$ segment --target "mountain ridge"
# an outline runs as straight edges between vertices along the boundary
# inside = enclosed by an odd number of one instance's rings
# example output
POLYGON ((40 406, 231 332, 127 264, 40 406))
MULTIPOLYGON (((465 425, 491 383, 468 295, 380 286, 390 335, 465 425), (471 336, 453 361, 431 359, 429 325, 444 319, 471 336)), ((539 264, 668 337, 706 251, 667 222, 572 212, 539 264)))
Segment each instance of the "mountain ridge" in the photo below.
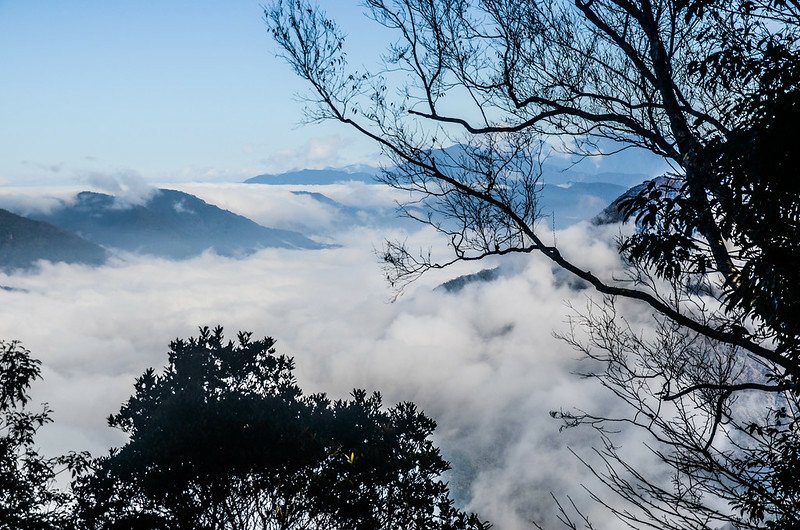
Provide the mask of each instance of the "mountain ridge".
POLYGON ((54 262, 77 263, 91 265, 102 265, 108 257, 105 249, 98 245, 48 223, 21 216, 4 209, 0 209, 0 269, 7 271, 32 268, 39 260, 54 262))
POLYGON ((343 168, 330 168, 326 169, 305 169, 297 170, 276 174, 266 174, 258 175, 247 179, 243 182, 249 184, 294 185, 322 185, 353 181, 371 184, 376 183, 375 176, 377 168, 374 173, 362 171, 350 172, 343 168))
POLYGON ((297 232, 264 227, 247 218, 206 202, 193 195, 175 190, 159 189, 146 201, 140 204, 127 204, 111 195, 87 191, 77 193, 74 203, 64 202, 63 206, 46 213, 40 213, 30 218, 49 223, 100 245, 132 252, 176 259, 183 259, 195 256, 209 249, 221 255, 230 256, 246 255, 262 248, 320 249, 322 245, 297 232))

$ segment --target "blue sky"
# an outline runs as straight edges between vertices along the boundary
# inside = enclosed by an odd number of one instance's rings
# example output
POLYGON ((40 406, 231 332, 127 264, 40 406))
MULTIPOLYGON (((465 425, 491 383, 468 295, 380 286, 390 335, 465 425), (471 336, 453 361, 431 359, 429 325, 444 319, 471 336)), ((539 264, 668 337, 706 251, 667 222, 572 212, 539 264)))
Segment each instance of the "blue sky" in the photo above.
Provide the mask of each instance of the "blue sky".
MULTIPOLYGON (((299 126, 302 106, 293 99, 293 94, 306 88, 278 58, 262 19, 261 0, 0 0, 0 185, 71 184, 82 182, 91 173, 135 172, 151 181, 204 180, 236 181, 263 172, 368 161, 374 154, 375 148, 337 124, 299 126)), ((375 49, 377 29, 366 23, 357 0, 321 0, 322 6, 346 28, 358 28, 350 37, 355 49, 375 49)))

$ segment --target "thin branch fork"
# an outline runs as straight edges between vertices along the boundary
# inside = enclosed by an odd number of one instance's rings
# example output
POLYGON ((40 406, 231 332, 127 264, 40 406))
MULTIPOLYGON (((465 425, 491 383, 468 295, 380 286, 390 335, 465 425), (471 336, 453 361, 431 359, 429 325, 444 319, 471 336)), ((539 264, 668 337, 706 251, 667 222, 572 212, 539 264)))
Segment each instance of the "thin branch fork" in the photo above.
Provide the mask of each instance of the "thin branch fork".
POLYGON ((729 394, 740 391, 749 390, 754 390, 766 392, 780 392, 796 390, 800 387, 798 384, 785 384, 771 385, 756 383, 726 384, 721 384, 701 383, 686 388, 677 393, 665 395, 660 398, 666 401, 673 401, 697 391, 706 390, 717 390, 729 394))
MULTIPOLYGON (((442 172, 433 161, 422 161, 419 156, 424 152, 409 146, 409 152, 385 137, 346 115, 346 111, 339 107, 334 97, 308 65, 303 63, 303 58, 295 51, 294 57, 295 67, 312 85, 320 97, 319 103, 331 111, 330 117, 352 127, 384 148, 388 152, 468 196, 480 200, 504 213, 532 243, 531 248, 540 251, 553 262, 590 284, 598 291, 605 294, 639 300, 675 322, 712 339, 744 349, 765 361, 772 363, 795 377, 800 379, 800 366, 776 352, 752 341, 741 335, 710 326, 694 319, 669 306, 652 294, 634 289, 610 285, 589 271, 583 270, 565 258, 556 247, 545 245, 526 222, 506 204, 489 194, 473 188, 442 172)), ((653 59, 659 63, 655 69, 659 76, 670 73, 660 43, 653 50, 653 59)), ((670 87, 663 87, 666 105, 679 115, 674 117, 680 120, 680 105, 670 87)), ((685 122, 676 125, 676 131, 683 134, 687 131, 685 122)), ((442 120, 442 117, 411 111, 419 116, 442 120)), ((314 46, 297 35, 301 47, 314 46)), ((682 134, 677 134, 679 141, 688 139, 682 134)), ((590 119, 600 116, 584 116, 590 119)))

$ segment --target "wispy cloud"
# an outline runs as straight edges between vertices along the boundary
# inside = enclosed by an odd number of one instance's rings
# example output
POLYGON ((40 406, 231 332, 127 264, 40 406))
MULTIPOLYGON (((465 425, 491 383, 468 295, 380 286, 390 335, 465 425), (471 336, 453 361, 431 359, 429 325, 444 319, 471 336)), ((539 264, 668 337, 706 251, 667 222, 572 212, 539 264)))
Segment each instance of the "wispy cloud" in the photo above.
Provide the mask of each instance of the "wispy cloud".
POLYGON ((81 188, 73 186, 63 186, 61 187, 49 187, 44 192, 42 188, 32 187, 3 187, 0 191, 0 207, 21 215, 47 214, 54 210, 62 207, 72 201, 81 188))
MULTIPOLYGON (((301 145, 295 148, 273 151, 260 161, 264 168, 263 172, 278 173, 300 168, 315 169, 320 169, 328 167, 338 167, 351 164, 369 164, 376 165, 378 161, 378 154, 356 154, 352 140, 338 135, 330 135, 310 138, 301 145)), ((255 153, 259 146, 250 145, 245 148, 249 152, 255 153)))
POLYGON ((130 170, 113 172, 91 172, 84 178, 85 182, 97 190, 115 196, 115 204, 123 208, 145 203, 158 191, 154 186, 146 181, 138 172, 130 170))
POLYGON ((56 174, 61 172, 65 167, 65 162, 51 163, 45 163, 34 161, 26 160, 22 160, 20 165, 26 166, 33 167, 42 171, 56 174))

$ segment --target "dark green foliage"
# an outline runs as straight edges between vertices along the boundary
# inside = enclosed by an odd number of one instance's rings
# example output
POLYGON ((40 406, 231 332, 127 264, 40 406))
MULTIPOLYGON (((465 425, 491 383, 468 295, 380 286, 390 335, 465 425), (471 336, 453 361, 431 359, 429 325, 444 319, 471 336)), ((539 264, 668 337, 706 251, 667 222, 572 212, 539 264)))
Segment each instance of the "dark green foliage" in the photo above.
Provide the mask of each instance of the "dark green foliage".
POLYGON ((732 308, 740 308, 744 313, 754 316, 776 335, 781 348, 796 361, 800 361, 800 284, 800 184, 798 177, 800 151, 797 147, 796 131, 800 118, 800 94, 793 92, 770 101, 767 107, 753 108, 743 105, 742 111, 748 110, 749 126, 733 134, 727 142, 713 142, 708 149, 708 172, 715 183, 715 202, 720 213, 720 224, 724 235, 737 246, 737 258, 742 261, 740 288, 731 290, 726 302, 732 308))
POLYGON ((785 407, 773 411, 767 424, 752 423, 745 429, 748 436, 758 441, 764 449, 758 452, 752 452, 740 462, 741 470, 757 477, 732 505, 752 522, 763 523, 765 528, 777 530, 795 530, 800 528, 800 480, 800 424, 785 407))
MULTIPOLYGON (((710 92, 723 96, 731 127, 726 133, 713 136, 695 153, 694 173, 704 188, 721 236, 729 243, 730 255, 738 269, 736 275, 728 276, 721 293, 730 331, 772 341, 794 367, 800 366, 800 181, 800 150, 797 145, 797 128, 800 121, 800 28, 796 16, 797 4, 771 0, 737 3, 738 9, 730 10, 730 3, 709 0, 693 3, 687 16, 711 19, 713 23, 700 36, 701 43, 715 50, 691 65, 693 76, 710 92)), ((765 419, 743 428, 751 444, 742 443, 735 472, 753 478, 731 504, 752 524, 773 529, 800 529, 800 444, 797 411, 783 405, 765 419)), ((623 206, 629 216, 635 216, 641 230, 621 247, 630 259, 653 267, 659 274, 672 280, 685 275, 699 277, 715 270, 714 257, 698 236, 704 220, 687 182, 668 181, 654 181, 623 206)), ((771 377, 794 389, 787 393, 788 402, 796 404, 798 369, 771 377)))
POLYGON ((654 181, 621 206, 628 216, 637 218, 641 231, 622 245, 628 258, 654 268, 660 275, 674 280, 684 274, 703 275, 715 270, 715 256, 701 240, 705 210, 712 209, 721 237, 730 243, 729 255, 738 269, 734 275, 727 275, 723 296, 730 318, 739 324, 752 317, 761 327, 762 335, 777 340, 780 352, 796 364, 800 358, 800 270, 800 181, 800 151, 797 147, 797 126, 800 121, 800 25, 763 22, 770 17, 777 17, 786 4, 782 2, 744 2, 738 11, 728 12, 728 2, 703 1, 692 4, 691 16, 702 14, 716 21, 698 36, 702 45, 713 46, 716 51, 690 65, 695 78, 714 94, 724 95, 731 126, 725 134, 712 135, 691 155, 694 178, 706 190, 705 205, 699 204, 687 178, 654 181))
POLYGON ((51 421, 49 409, 45 406, 37 413, 26 409, 29 399, 28 391, 32 382, 40 376, 40 361, 30 358, 30 352, 15 341, 10 342, 0 341, 0 530, 52 530, 70 528, 70 494, 56 488, 54 482, 57 472, 69 468, 79 471, 85 463, 86 455, 73 454, 63 457, 47 458, 38 453, 34 446, 34 438, 39 428, 51 421))
POLYGON ((351 400, 330 401, 324 394, 305 396, 295 382, 293 359, 275 353, 273 339, 252 340, 249 333, 240 333, 236 342, 225 341, 221 329, 202 328, 198 337, 172 342, 167 368, 160 375, 149 369, 136 381, 135 393, 108 422, 131 436, 128 444, 95 462, 95 474, 82 478, 76 486, 80 502, 80 515, 88 528, 239 529, 295 528, 326 529, 426 529, 488 528, 475 517, 454 509, 446 485, 437 477, 449 468, 429 439, 436 425, 408 402, 384 411, 379 395, 354 390, 351 400))

